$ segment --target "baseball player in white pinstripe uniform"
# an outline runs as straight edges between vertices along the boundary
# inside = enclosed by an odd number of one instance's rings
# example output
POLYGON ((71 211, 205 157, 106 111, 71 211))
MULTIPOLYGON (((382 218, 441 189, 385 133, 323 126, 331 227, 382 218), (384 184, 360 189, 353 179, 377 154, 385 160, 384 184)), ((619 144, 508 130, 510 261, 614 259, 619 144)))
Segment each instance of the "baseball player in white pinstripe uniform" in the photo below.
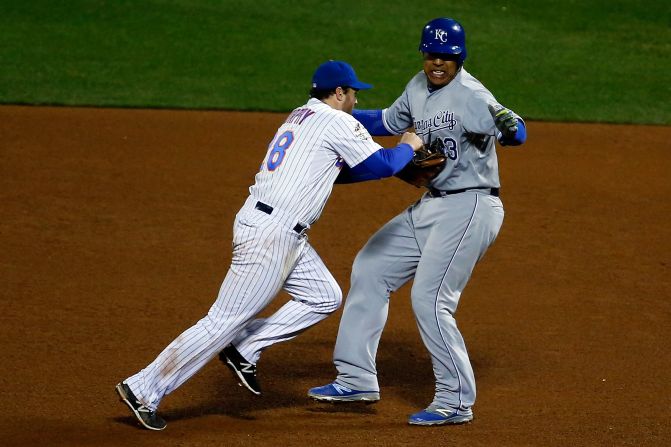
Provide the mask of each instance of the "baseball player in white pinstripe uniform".
POLYGON ((248 198, 236 216, 234 224, 232 262, 216 300, 205 317, 181 334, 146 367, 117 385, 116 390, 120 398, 131 410, 142 426, 152 430, 163 430, 167 424, 156 412, 162 398, 184 383, 218 353, 246 387, 256 394, 261 393, 255 377, 256 364, 262 350, 273 344, 290 339, 325 318, 341 305, 342 293, 337 283, 307 239, 306 232, 319 217, 335 182, 350 182, 391 176, 403 168, 422 145, 421 139, 413 133, 404 133, 397 147, 385 149, 373 141, 368 132, 351 114, 356 101, 356 91, 373 87, 358 80, 351 66, 342 61, 328 61, 318 67, 313 76, 311 99, 304 105, 294 110, 280 127, 269 145, 268 151, 248 198), (271 301, 282 288, 293 298, 268 319, 254 319, 271 301))

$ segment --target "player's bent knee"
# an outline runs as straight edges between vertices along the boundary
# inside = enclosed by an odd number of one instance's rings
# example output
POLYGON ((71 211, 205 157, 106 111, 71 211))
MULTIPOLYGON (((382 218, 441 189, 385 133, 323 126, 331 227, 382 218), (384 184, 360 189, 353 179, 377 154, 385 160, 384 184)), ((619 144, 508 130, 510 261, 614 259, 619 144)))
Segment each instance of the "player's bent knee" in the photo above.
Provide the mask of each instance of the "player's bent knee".
POLYGON ((370 255, 364 250, 361 250, 354 260, 350 281, 351 283, 351 287, 356 287, 364 285, 370 287, 374 287, 376 284, 383 287, 381 280, 380 272, 374 261, 374 257, 370 255))
POLYGON ((415 315, 419 318, 423 316, 428 316, 432 319, 435 319, 436 308, 447 311, 452 317, 456 309, 456 304, 447 301, 433 294, 418 290, 413 286, 411 293, 411 299, 412 309, 415 315))
POLYGON ((415 315, 419 315, 419 316, 423 315, 428 314, 431 306, 429 300, 417 294, 411 292, 411 301, 412 309, 415 315))
POLYGON ((324 313, 332 313, 336 311, 341 306, 343 299, 343 294, 341 289, 339 285, 334 281, 331 285, 331 287, 325 301, 326 301, 323 307, 324 313))

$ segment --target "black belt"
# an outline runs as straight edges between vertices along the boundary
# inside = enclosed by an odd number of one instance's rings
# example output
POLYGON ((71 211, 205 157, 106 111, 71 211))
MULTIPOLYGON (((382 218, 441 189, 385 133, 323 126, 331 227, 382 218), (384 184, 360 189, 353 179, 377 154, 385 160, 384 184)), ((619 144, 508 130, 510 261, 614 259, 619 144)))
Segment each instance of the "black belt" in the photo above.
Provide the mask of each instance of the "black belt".
POLYGON ((499 188, 469 188, 454 190, 450 190, 446 191, 440 190, 433 188, 429 188, 428 192, 430 196, 435 198, 450 195, 462 193, 470 191, 481 191, 496 197, 499 197, 499 188))
MULTIPOLYGON (((262 202, 258 201, 255 206, 255 208, 269 215, 271 215, 274 209, 274 208, 262 202)), ((307 226, 297 223, 292 230, 296 232, 296 233, 301 234, 306 230, 307 226)))

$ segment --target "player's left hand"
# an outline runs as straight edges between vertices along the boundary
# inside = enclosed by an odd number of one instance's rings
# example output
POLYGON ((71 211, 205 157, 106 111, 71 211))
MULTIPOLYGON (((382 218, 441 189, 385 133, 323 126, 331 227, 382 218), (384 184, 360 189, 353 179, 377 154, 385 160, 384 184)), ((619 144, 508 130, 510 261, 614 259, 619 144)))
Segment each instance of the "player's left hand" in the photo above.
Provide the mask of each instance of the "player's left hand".
POLYGON ((505 138, 512 138, 516 135, 518 128, 517 120, 512 111, 500 105, 494 106, 490 104, 488 107, 491 114, 494 120, 495 125, 505 138))

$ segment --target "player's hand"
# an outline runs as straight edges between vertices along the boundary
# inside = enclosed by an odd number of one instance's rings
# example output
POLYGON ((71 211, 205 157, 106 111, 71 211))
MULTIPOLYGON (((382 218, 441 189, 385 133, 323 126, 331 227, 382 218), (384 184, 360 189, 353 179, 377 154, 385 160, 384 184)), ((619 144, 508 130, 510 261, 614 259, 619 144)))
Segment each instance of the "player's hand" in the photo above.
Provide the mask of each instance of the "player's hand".
POLYGON ((488 107, 497 128, 505 138, 512 138, 516 135, 518 127, 517 126, 517 120, 512 111, 500 105, 495 106, 490 104, 488 107))
POLYGON ((419 150, 423 146, 423 142, 419 136, 412 132, 406 132, 401 136, 400 144, 408 144, 412 147, 415 152, 419 150))

